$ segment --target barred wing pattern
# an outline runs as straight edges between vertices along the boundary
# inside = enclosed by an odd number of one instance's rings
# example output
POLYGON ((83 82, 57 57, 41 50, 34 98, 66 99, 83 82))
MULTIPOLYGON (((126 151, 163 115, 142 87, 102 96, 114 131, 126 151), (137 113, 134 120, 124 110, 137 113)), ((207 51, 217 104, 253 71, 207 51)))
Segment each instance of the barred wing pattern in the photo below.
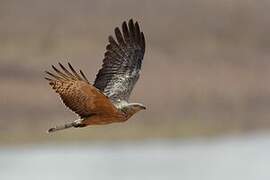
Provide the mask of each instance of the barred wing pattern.
POLYGON ((115 28, 116 42, 112 36, 109 36, 109 44, 106 48, 105 58, 104 58, 102 67, 96 76, 94 86, 99 89, 114 102, 121 100, 129 101, 128 100, 131 92, 138 79, 145 50, 145 40, 143 32, 141 32, 137 21, 134 25, 132 18, 128 23, 123 22, 122 27, 122 34, 119 28, 115 28))
POLYGON ((91 85, 82 71, 80 69, 80 74, 77 73, 72 66, 68 63, 70 70, 67 70, 63 65, 59 63, 60 68, 61 67, 62 71, 61 71, 52 65, 52 67, 56 73, 54 74, 48 71, 44 72, 51 77, 45 77, 49 82, 52 87, 60 96, 66 106, 83 118, 98 114, 105 113, 109 114, 113 112, 117 111, 113 104, 111 102, 106 96, 93 86, 91 85))

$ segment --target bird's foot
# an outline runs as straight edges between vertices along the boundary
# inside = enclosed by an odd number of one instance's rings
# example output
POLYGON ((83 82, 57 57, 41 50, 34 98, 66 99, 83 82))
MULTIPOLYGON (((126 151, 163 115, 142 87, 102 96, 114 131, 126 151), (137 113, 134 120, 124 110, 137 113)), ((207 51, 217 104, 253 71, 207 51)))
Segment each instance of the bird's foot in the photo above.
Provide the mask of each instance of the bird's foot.
POLYGON ((83 119, 78 119, 73 122, 73 126, 76 128, 81 127, 85 127, 85 124, 82 123, 83 119))

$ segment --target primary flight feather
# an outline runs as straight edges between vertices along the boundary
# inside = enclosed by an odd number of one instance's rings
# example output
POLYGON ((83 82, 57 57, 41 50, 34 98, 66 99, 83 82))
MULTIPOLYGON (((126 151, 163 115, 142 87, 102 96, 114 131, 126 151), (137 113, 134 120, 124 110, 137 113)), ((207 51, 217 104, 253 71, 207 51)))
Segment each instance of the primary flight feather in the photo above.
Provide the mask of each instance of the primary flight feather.
POLYGON ((107 45, 102 67, 96 76, 95 83, 91 85, 82 70, 76 71, 69 62, 67 68, 59 62, 59 68, 52 65, 53 72, 45 71, 48 76, 45 78, 56 92, 59 94, 65 105, 80 116, 80 119, 74 121, 63 125, 57 126, 48 130, 49 133, 68 128, 75 127, 83 127, 91 125, 96 125, 107 124, 117 122, 123 122, 129 119, 135 113, 145 108, 146 107, 139 103, 129 103, 128 101, 132 90, 138 79, 145 51, 145 40, 143 32, 141 32, 138 22, 134 22, 131 18, 128 23, 123 22, 122 27, 122 31, 117 27, 115 30, 116 41, 112 36, 109 36, 109 44, 107 45))

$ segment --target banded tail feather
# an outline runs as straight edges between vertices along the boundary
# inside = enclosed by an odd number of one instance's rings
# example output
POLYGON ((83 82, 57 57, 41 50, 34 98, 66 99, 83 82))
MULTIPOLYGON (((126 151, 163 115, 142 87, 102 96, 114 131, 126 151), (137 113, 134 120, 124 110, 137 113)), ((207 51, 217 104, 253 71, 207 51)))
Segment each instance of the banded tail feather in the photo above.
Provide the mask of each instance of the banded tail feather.
POLYGON ((79 127, 83 127, 85 126, 81 123, 81 119, 79 119, 73 122, 67 123, 60 125, 58 125, 54 127, 47 130, 47 133, 52 133, 58 131, 63 130, 74 127, 76 128, 79 127))

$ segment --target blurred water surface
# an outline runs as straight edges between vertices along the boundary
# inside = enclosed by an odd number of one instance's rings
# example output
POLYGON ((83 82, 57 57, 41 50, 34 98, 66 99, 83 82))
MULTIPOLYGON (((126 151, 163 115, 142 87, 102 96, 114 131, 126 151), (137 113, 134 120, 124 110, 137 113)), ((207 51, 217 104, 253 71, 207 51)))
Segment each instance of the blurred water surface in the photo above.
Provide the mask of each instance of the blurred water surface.
POLYGON ((120 142, 114 143, 81 143, 65 145, 49 144, 39 146, 35 145, 19 147, 5 147, 0 150, 0 180, 37 180, 61 180, 71 180, 78 179, 82 180, 91 179, 99 180, 108 179, 119 180, 123 179, 128 180, 144 179, 165 180, 169 179, 200 180, 267 180, 270 178, 270 158, 269 154, 270 150, 270 135, 251 135, 253 136, 219 138, 211 139, 173 140, 148 141, 129 143, 120 142))

